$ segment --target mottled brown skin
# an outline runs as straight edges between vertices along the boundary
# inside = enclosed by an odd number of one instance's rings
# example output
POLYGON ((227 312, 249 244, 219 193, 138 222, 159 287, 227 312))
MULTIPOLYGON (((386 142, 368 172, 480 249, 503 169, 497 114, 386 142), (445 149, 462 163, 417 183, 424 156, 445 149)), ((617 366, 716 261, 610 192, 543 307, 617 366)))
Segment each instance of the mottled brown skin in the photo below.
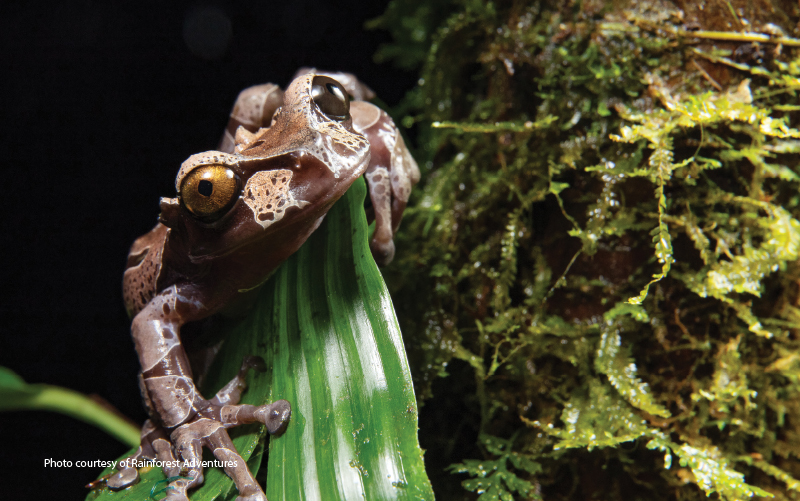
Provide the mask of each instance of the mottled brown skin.
MULTIPOLYGON (((132 322, 132 335, 141 364, 140 387, 151 418, 143 426, 141 447, 130 459, 155 458, 164 461, 190 461, 202 459, 202 447, 208 447, 217 459, 234 463, 225 472, 236 482, 240 501, 267 499, 232 444, 225 429, 247 423, 262 422, 271 434, 282 432, 288 422, 292 406, 284 400, 259 406, 238 405, 248 370, 259 365, 256 360, 246 360, 239 374, 209 401, 197 391, 188 357, 181 339, 181 326, 233 308, 265 282, 272 272, 304 243, 333 205, 358 177, 366 173, 377 226, 371 246, 377 262, 390 262, 394 252, 392 237, 419 172, 389 116, 367 102, 350 102, 345 96, 370 97, 372 92, 351 75, 317 72, 313 69, 300 71, 285 93, 272 84, 253 87, 239 94, 219 150, 194 155, 183 163, 175 181, 179 197, 161 200, 161 216, 155 228, 132 244, 123 281, 123 294, 132 322), (194 209, 186 190, 209 169, 221 172, 238 181, 228 209, 210 219, 194 209), (327 97, 342 98, 332 107, 318 99, 321 76, 340 77, 327 97), (338 108, 340 103, 349 107, 349 115, 338 108)), ((166 500, 187 500, 187 490, 203 483, 202 467, 190 467, 183 477, 170 483, 166 500)), ((122 464, 119 471, 106 480, 111 489, 121 489, 138 481, 138 471, 129 464, 122 464)), ((171 467, 163 471, 169 478, 181 473, 179 468, 171 467)), ((214 193, 225 193, 214 177, 214 193)))

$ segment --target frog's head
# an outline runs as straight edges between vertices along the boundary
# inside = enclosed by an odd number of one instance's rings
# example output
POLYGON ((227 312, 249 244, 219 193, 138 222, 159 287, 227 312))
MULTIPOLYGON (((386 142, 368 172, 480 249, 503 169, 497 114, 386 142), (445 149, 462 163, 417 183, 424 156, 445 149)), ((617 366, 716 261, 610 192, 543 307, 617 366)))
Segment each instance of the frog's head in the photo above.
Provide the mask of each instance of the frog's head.
POLYGON ((262 237, 278 233, 289 235, 294 228, 300 233, 320 219, 366 169, 369 161, 369 144, 364 135, 354 130, 349 111, 349 99, 345 90, 338 82, 326 76, 306 74, 295 79, 285 93, 283 106, 275 113, 271 126, 252 133, 240 128, 237 132, 234 154, 212 151, 193 155, 183 163, 176 179, 177 199, 162 199, 161 222, 170 227, 184 226, 190 244, 192 257, 198 259, 222 255, 262 237))

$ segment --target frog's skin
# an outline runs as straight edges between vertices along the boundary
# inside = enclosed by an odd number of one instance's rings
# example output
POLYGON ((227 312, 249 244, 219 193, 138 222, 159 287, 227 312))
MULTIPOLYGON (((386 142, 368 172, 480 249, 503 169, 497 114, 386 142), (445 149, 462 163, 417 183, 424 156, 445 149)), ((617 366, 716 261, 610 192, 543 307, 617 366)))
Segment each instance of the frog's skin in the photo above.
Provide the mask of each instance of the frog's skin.
MULTIPOLYGON (((133 243, 123 281, 124 304, 132 318, 132 335, 142 368, 139 378, 142 395, 151 417, 142 428, 141 446, 131 459, 152 458, 167 462, 201 461, 203 447, 208 447, 216 458, 236 465, 224 470, 235 481, 241 501, 267 499, 230 440, 226 428, 254 422, 264 423, 271 434, 283 432, 290 418, 291 406, 285 399, 259 406, 238 405, 248 370, 260 364, 256 357, 246 359, 239 374, 209 401, 197 389, 180 331, 183 324, 235 309, 259 287, 281 263, 294 253, 320 224, 327 212, 359 176, 366 175, 377 227, 370 245, 377 262, 388 263, 394 254, 393 233, 399 223, 412 185, 419 179, 419 171, 390 117, 372 104, 347 98, 369 98, 372 92, 351 75, 301 70, 284 93, 272 83, 245 89, 237 100, 219 150, 193 155, 183 163, 176 177, 177 198, 162 198, 159 224, 133 243)), ((203 483, 203 469, 198 465, 182 470, 177 467, 163 468, 166 477, 184 476, 170 483, 166 500, 187 500, 187 490, 203 483)), ((137 468, 124 465, 105 482, 111 489, 121 489, 138 481, 137 468)))

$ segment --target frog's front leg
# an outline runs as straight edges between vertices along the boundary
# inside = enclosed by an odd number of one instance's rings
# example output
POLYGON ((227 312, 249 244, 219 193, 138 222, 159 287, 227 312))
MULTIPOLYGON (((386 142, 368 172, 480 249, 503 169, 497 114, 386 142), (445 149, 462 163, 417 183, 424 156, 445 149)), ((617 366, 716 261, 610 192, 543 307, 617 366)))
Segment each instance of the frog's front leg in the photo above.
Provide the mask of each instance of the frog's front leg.
MULTIPOLYGON (((288 421, 291 411, 289 403, 284 400, 260 406, 236 405, 244 388, 244 378, 248 369, 256 363, 247 359, 238 375, 211 400, 205 400, 195 386, 186 354, 179 337, 180 327, 185 323, 209 315, 209 309, 203 304, 202 295, 193 289, 184 291, 177 286, 172 286, 154 297, 132 320, 132 333, 142 368, 143 393, 153 418, 168 432, 177 460, 185 466, 185 476, 170 483, 167 499, 186 501, 186 491, 203 483, 202 447, 207 447, 218 457, 225 457, 226 471, 236 483, 242 499, 266 499, 228 437, 226 429, 243 424, 259 422, 266 425, 270 433, 280 432, 288 421)), ((165 470, 165 474, 174 476, 175 472, 165 470)))
MULTIPOLYGON (((154 424, 152 420, 147 419, 142 428, 140 446, 135 452, 124 460, 120 461, 117 472, 106 479, 106 484, 113 490, 119 490, 134 484, 139 479, 136 464, 149 459, 156 459, 162 463, 168 465, 175 464, 176 459, 172 451, 172 443, 168 434, 163 427, 154 424)), ((246 376, 251 369, 255 369, 262 373, 265 369, 263 359, 255 356, 250 356, 245 358, 239 372, 232 380, 219 390, 211 402, 220 406, 238 403, 242 393, 246 388, 246 376)), ((165 465, 164 470, 167 478, 179 475, 180 468, 165 465)))
POLYGON ((366 135, 370 145, 370 161, 365 175, 374 212, 375 228, 370 244, 373 255, 378 264, 388 264, 393 258, 395 250, 393 237, 399 225, 413 185, 419 181, 420 175, 418 167, 407 148, 399 131, 388 114, 370 103, 355 101, 350 104, 354 127, 366 135))
MULTIPOLYGON (((248 405, 237 405, 242 393, 246 388, 246 375, 252 368, 261 371, 265 370, 263 359, 254 355, 245 358, 238 374, 218 392, 212 400, 210 409, 216 409, 215 420, 225 428, 248 422, 259 422, 266 423, 268 432, 274 434, 282 430, 289 417, 291 409, 287 401, 282 400, 259 407, 248 405), (257 412, 263 414, 261 418, 256 417, 257 412)), ((142 428, 141 444, 137 451, 119 464, 119 471, 106 479, 106 484, 113 490, 120 490, 133 484, 139 479, 136 464, 147 459, 156 459, 164 464, 164 474, 169 478, 179 476, 180 470, 172 450, 172 441, 163 427, 155 425, 151 420, 147 420, 142 428)), ((225 471, 235 482, 240 493, 251 491, 251 478, 245 464, 238 455, 225 430, 213 424, 213 420, 207 420, 177 429, 184 431, 175 439, 175 443, 206 445, 220 461, 226 462, 225 471)), ((180 479, 172 486, 175 493, 185 492, 189 488, 202 482, 202 470, 195 469, 188 472, 187 478, 180 479), (190 482, 192 475, 196 477, 190 482)), ((193 447, 184 447, 181 457, 188 461, 187 456, 195 455, 193 447)))

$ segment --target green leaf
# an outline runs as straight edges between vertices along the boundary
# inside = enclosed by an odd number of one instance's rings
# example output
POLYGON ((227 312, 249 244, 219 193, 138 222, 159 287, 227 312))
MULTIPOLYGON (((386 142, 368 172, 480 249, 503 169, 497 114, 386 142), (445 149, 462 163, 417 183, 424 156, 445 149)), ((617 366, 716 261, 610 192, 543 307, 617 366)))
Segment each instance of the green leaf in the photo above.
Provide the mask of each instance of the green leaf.
POLYGON ((775 478, 784 482, 789 490, 796 492, 800 492, 800 482, 789 474, 781 469, 762 460, 753 462, 751 458, 747 457, 751 463, 766 473, 775 478))
POLYGON ((511 451, 513 439, 507 440, 483 434, 481 439, 488 452, 499 457, 493 460, 476 460, 468 459, 461 463, 451 465, 447 468, 453 473, 467 473, 475 478, 464 480, 461 485, 467 490, 479 494, 478 501, 514 501, 514 491, 526 499, 537 500, 541 499, 535 486, 530 482, 521 478, 513 471, 508 469, 507 464, 509 460, 516 469, 535 475, 543 472, 540 464, 530 459, 530 455, 511 451))
POLYGON ((431 124, 432 128, 453 129, 463 133, 471 133, 475 132, 479 133, 510 132, 523 132, 532 131, 536 129, 546 128, 551 124, 555 122, 558 118, 552 115, 548 115, 542 119, 537 121, 513 122, 477 123, 442 121, 443 122, 436 121, 431 124))
MULTIPOLYGON (((402 339, 388 292, 369 250, 363 203, 367 188, 360 179, 331 210, 321 226, 295 255, 282 265, 260 293, 257 305, 246 319, 226 328, 225 343, 207 377, 204 394, 210 395, 235 375, 244 356, 256 354, 264 357, 270 370, 260 374, 251 374, 241 403, 259 404, 284 398, 292 404, 292 418, 284 435, 270 439, 266 492, 270 501, 314 499, 434 499, 417 440, 417 408, 402 339)), ((230 430, 234 443, 254 474, 260 469, 262 427, 250 426, 230 430)), ((190 494, 192 501, 209 501, 221 496, 235 496, 234 484, 220 469, 207 469, 205 485, 190 494)), ((148 499, 156 482, 164 479, 159 467, 145 471, 139 484, 115 494, 103 489, 101 496, 86 499, 148 499)))
POLYGON ((716 297, 733 292, 741 293, 746 292, 760 297, 763 277, 785 266, 787 262, 794 261, 800 257, 800 221, 792 217, 791 213, 781 207, 743 197, 735 197, 734 200, 744 205, 756 206, 764 211, 768 217, 759 219, 758 223, 764 230, 764 242, 759 246, 746 246, 742 255, 736 255, 732 261, 722 261, 715 264, 708 273, 706 281, 708 294, 716 297))
POLYGON ((36 392, 34 385, 29 385, 18 375, 6 367, 0 366, 0 394, 3 398, 0 402, 0 408, 10 407, 9 402, 12 398, 26 395, 30 395, 36 392))
POLYGON ((624 442, 635 440, 647 434, 648 429, 644 420, 633 412, 629 405, 599 380, 591 379, 588 383, 588 395, 578 389, 565 405, 560 419, 564 424, 564 428, 554 428, 552 424, 544 425, 538 422, 529 422, 530 425, 540 427, 550 434, 561 439, 552 449, 557 450, 572 448, 586 448, 590 450, 596 447, 615 447, 624 442))
MULTIPOLYGON (((135 485, 117 492, 111 491, 106 487, 92 490, 87 497, 86 501, 125 501, 153 501, 163 499, 168 483, 160 467, 144 467, 139 469, 140 480, 135 485)), ((226 500, 225 496, 235 494, 233 483, 220 468, 206 468, 204 472, 204 484, 196 490, 189 493, 190 501, 209 501, 219 498, 226 500)), ((247 433, 231 433, 234 444, 241 455, 246 460, 249 470, 255 474, 259 469, 263 455, 263 444, 258 441, 263 435, 257 427, 251 425, 247 433), (252 444, 254 448, 246 449, 247 444, 252 444)), ((209 461, 214 459, 205 454, 203 461, 209 461)), ((112 472, 110 468, 103 471, 101 476, 112 472)), ((124 460, 130 453, 118 458, 124 460)))
POLYGON ((56 412, 84 421, 101 429, 127 445, 138 444, 139 438, 139 430, 123 417, 87 396, 69 389, 45 384, 28 384, 19 376, 8 368, 0 366, 0 411, 37 410, 44 410, 56 412))
POLYGON ((630 317, 639 322, 646 323, 650 320, 648 313, 641 305, 624 302, 619 301, 612 308, 604 313, 604 318, 607 322, 611 322, 618 316, 630 315, 630 317))
POLYGON ((705 384, 699 382, 697 391, 692 393, 691 398, 696 401, 704 398, 711 402, 715 410, 714 415, 718 417, 722 423, 728 422, 727 416, 735 405, 742 401, 745 409, 753 409, 757 406, 754 401, 757 395, 757 391, 750 389, 748 385, 748 380, 741 361, 740 346, 742 334, 722 345, 716 358, 716 366, 713 378, 705 384))
MULTIPOLYGON (((676 455, 679 459, 681 466, 690 468, 694 476, 694 482, 709 496, 716 491, 722 499, 731 501, 749 499, 755 496, 770 498, 775 497, 771 493, 745 482, 743 474, 730 467, 727 460, 715 446, 692 446, 688 444, 679 445, 669 441, 661 432, 656 432, 648 443, 646 448, 661 450, 667 455, 671 453, 676 455)), ((669 468, 667 460, 664 467, 669 468)))
POLYGON ((373 260, 367 242, 367 227, 363 207, 366 186, 360 179, 327 216, 325 223, 279 271, 272 284, 275 292, 271 327, 263 338, 267 345, 267 359, 273 366, 273 399, 285 398, 293 404, 292 421, 283 437, 271 441, 266 494, 270 500, 331 499, 434 499, 417 441, 417 412, 411 377, 398 325, 387 289, 373 260))
POLYGON ((607 376, 610 382, 616 389, 630 404, 651 414, 666 418, 672 416, 668 410, 655 401, 648 384, 639 379, 635 362, 626 354, 622 344, 621 336, 618 328, 613 324, 603 331, 594 364, 596 370, 607 376))

